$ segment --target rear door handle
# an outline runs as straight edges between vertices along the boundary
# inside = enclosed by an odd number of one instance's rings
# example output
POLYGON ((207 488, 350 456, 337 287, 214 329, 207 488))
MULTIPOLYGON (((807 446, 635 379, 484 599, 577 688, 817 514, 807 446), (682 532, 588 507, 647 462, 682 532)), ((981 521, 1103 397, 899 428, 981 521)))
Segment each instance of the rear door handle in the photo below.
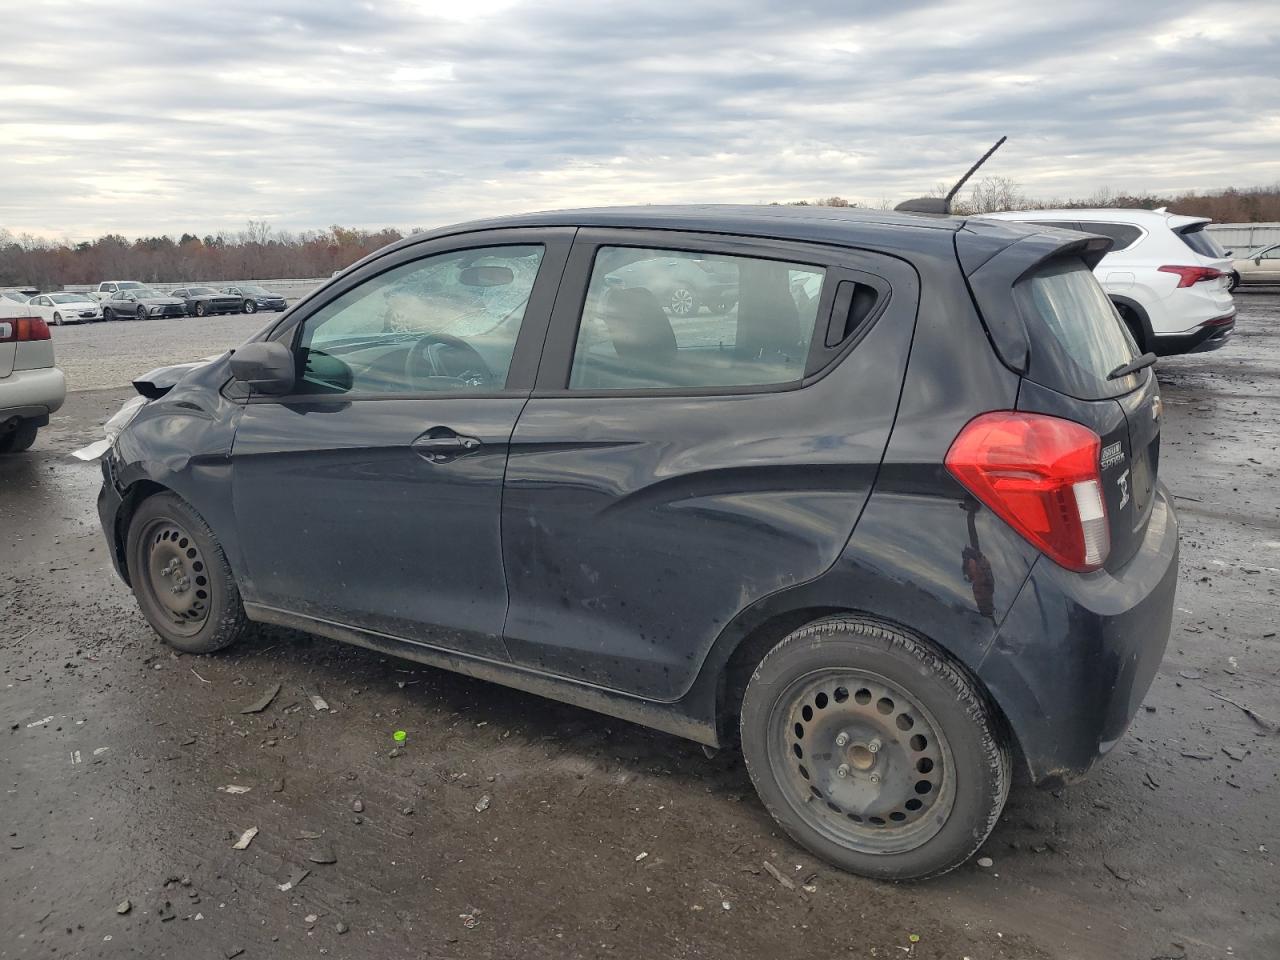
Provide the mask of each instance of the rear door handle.
POLYGON ((416 453, 431 462, 441 463, 449 461, 481 447, 481 441, 476 438, 457 434, 447 428, 434 428, 416 439, 411 445, 416 453))

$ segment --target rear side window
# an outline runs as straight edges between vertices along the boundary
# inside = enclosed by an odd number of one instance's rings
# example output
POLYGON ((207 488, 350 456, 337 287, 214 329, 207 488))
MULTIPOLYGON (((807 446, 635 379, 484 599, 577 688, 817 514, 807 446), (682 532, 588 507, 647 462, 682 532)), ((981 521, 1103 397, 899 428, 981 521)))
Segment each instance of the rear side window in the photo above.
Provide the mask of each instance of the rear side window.
POLYGON ((821 267, 773 260, 654 249, 603 246, 597 253, 577 337, 569 385, 574 390, 710 389, 789 384, 802 380, 814 333, 816 316, 825 274, 821 267))
POLYGON ((1086 264, 1078 258, 1068 258, 1043 266, 1018 282, 1014 288, 1015 299, 1031 334, 1031 379, 1080 399, 1099 399, 1118 395, 1136 387, 1136 374, 1109 381, 1108 374, 1137 357, 1136 347, 1114 307, 1086 264))
POLYGON ((1226 257, 1225 251, 1214 237, 1204 229, 1204 224, 1197 224, 1186 228, 1176 231, 1187 246, 1196 253, 1209 258, 1222 259, 1226 257))
POLYGON ((1110 237, 1114 242, 1110 252, 1117 252, 1133 245, 1142 235, 1142 230, 1135 226, 1128 224, 1108 222, 1081 222, 1080 227, 1085 232, 1110 237))

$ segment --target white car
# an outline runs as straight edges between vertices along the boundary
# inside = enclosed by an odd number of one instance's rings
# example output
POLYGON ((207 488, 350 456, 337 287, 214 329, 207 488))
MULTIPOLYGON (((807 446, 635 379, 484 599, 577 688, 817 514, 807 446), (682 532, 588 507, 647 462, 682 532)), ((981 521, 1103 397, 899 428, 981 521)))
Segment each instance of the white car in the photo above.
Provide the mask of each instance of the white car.
POLYGON ((96 321, 102 318, 101 306, 86 294, 74 293, 51 293, 34 296, 27 303, 33 314, 41 317, 48 323, 56 325, 96 321))
POLYGON ((0 290, 0 316, 27 316, 32 315, 29 306, 29 295, 21 291, 13 289, 0 290))
POLYGON ((50 415, 61 407, 65 398, 65 380, 62 371, 54 367, 54 353, 48 324, 40 317, 30 315, 26 305, 0 295, 0 455, 24 451, 31 446, 40 427, 48 424, 50 415))
POLYGON ((1210 219, 1170 214, 1163 207, 1155 210, 1105 208, 1020 211, 985 214, 989 218, 1010 220, 1112 237, 1114 245, 1093 270, 1141 349, 1161 356, 1215 350, 1225 345, 1234 333, 1236 312, 1231 292, 1232 262, 1213 236, 1204 229, 1210 219))

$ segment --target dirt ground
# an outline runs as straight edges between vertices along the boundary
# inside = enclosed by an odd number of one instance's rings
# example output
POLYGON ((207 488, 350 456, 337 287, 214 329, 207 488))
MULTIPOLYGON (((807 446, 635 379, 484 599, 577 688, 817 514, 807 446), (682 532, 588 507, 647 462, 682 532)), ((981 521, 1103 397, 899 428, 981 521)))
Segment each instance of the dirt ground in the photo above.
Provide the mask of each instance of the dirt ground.
MULTIPOLYGON (((1263 726, 1280 713, 1280 296, 1242 294, 1238 337, 1221 352, 1160 362, 1165 417, 1162 477, 1175 493, 1183 525, 1183 566, 1173 635, 1165 662, 1127 737, 1086 782, 1055 793, 1018 785, 984 851, 993 867, 970 863, 939 881, 900 887, 852 878, 812 859, 773 828, 735 757, 566 706, 322 640, 268 629, 216 657, 177 656, 157 641, 109 566, 93 508, 99 469, 69 457, 131 393, 126 386, 76 391, 31 452, 0 464, 0 957, 367 957, 460 958, 699 957, 1122 958, 1275 958, 1280 956, 1280 734, 1263 726), (279 684, 279 692, 261 713, 241 712, 279 684), (789 890, 762 867, 766 860, 796 885, 789 890), (259 831, 243 851, 232 846, 251 827, 259 831)), ((151 322, 146 339, 118 324, 56 331, 77 388, 109 386, 151 366, 209 352, 184 323, 151 322)), ((260 319, 222 322, 231 341, 250 332, 260 319)))

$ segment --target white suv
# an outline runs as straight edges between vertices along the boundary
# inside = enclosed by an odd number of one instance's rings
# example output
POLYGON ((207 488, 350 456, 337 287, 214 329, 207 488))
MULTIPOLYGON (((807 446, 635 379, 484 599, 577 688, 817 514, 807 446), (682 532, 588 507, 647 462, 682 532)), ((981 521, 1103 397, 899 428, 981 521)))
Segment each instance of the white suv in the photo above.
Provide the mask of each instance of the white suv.
POLYGON ((61 407, 65 398, 65 380, 62 371, 54 367, 54 353, 49 328, 44 320, 12 298, 0 297, 0 454, 22 452, 33 444, 39 427, 48 424, 50 415, 61 407))
POLYGON ((1103 235, 1114 239, 1114 245, 1093 270, 1141 349, 1161 356, 1218 349, 1226 344, 1234 332, 1236 312, 1230 290, 1232 262, 1205 227, 1210 219, 1171 214, 1163 208, 1153 210, 1131 209, 1066 209, 991 213, 984 216, 1103 235))

